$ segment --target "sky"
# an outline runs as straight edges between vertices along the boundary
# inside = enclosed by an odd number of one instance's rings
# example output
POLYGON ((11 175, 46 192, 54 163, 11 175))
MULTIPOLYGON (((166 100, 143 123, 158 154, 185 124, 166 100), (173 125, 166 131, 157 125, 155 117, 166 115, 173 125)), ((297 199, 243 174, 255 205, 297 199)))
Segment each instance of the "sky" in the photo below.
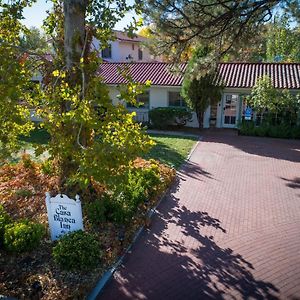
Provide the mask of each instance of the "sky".
MULTIPOLYGON (((41 28, 43 21, 46 17, 47 15, 46 11, 51 9, 52 5, 51 1, 43 0, 36 0, 38 1, 31 6, 33 7, 27 8, 25 9, 24 14, 25 19, 21 22, 28 27, 30 27, 35 26, 33 27, 41 28)), ((117 23, 115 29, 119 30, 123 30, 126 25, 128 25, 134 16, 137 17, 135 13, 133 12, 126 14, 126 15, 121 21, 117 23)), ((128 4, 132 4, 133 0, 128 0, 128 4)))

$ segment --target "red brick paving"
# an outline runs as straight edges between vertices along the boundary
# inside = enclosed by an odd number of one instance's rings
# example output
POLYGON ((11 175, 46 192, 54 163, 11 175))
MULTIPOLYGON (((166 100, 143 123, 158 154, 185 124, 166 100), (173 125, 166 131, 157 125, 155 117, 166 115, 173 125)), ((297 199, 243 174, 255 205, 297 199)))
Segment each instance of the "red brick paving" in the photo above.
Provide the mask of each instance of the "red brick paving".
POLYGON ((242 137, 230 132, 207 133, 198 145, 189 162, 181 170, 177 184, 160 206, 149 231, 145 232, 137 242, 121 267, 115 274, 113 279, 107 286, 99 299, 275 299, 300 299, 300 141, 247 137, 242 137))

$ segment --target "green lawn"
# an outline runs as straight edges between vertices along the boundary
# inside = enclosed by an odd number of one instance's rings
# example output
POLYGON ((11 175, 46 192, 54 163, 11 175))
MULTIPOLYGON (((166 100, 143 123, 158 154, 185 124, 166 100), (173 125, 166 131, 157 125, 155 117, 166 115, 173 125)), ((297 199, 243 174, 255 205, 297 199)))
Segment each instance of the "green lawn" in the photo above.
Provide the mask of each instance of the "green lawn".
MULTIPOLYGON (((187 137, 179 136, 167 135, 149 134, 155 140, 156 144, 144 158, 149 159, 153 158, 165 164, 178 169, 182 164, 197 141, 197 137, 187 137)), ((32 144, 44 144, 48 142, 49 137, 48 133, 42 129, 37 129, 32 132, 31 137, 21 137, 20 141, 22 144, 22 149, 27 151, 27 153, 34 154, 32 144)), ((14 159, 18 161, 18 157, 14 159)))
POLYGON ((182 164, 187 157, 192 148, 195 144, 198 138, 194 137, 187 137, 167 135, 159 135, 149 134, 155 140, 156 144, 144 158, 150 159, 151 158, 159 160, 163 163, 173 167, 179 169, 182 164))

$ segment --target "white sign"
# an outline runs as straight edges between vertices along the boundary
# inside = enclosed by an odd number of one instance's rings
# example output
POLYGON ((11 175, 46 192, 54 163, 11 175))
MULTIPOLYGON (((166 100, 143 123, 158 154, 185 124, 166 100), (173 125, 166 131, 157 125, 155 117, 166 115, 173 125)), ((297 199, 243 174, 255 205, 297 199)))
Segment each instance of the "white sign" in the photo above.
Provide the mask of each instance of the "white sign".
POLYGON ((70 198, 63 194, 59 194, 55 197, 51 198, 49 193, 47 191, 46 196, 46 204, 51 237, 52 240, 57 240, 61 236, 70 232, 78 230, 83 230, 83 224, 82 215, 81 202, 78 195, 75 196, 76 201, 70 198))

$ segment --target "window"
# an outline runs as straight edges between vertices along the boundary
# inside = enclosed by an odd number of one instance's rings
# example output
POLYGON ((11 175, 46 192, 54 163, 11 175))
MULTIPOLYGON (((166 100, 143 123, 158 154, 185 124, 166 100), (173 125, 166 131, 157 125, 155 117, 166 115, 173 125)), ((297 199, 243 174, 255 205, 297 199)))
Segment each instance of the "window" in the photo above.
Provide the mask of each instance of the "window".
POLYGON ((138 60, 142 60, 143 58, 143 53, 142 49, 139 48, 138 51, 138 60))
POLYGON ((106 48, 102 49, 101 54, 102 52, 102 58, 112 58, 112 56, 111 45, 110 45, 106 48))
POLYGON ((180 96, 180 92, 169 92, 168 94, 169 106, 180 107, 186 107, 186 104, 184 100, 183 101, 181 94, 180 96))
POLYGON ((127 102, 127 107, 130 108, 136 107, 137 108, 143 108, 148 109, 149 107, 149 101, 150 95, 149 91, 146 91, 145 93, 138 95, 136 100, 137 104, 142 104, 140 105, 136 105, 136 106, 132 104, 128 103, 127 102))

